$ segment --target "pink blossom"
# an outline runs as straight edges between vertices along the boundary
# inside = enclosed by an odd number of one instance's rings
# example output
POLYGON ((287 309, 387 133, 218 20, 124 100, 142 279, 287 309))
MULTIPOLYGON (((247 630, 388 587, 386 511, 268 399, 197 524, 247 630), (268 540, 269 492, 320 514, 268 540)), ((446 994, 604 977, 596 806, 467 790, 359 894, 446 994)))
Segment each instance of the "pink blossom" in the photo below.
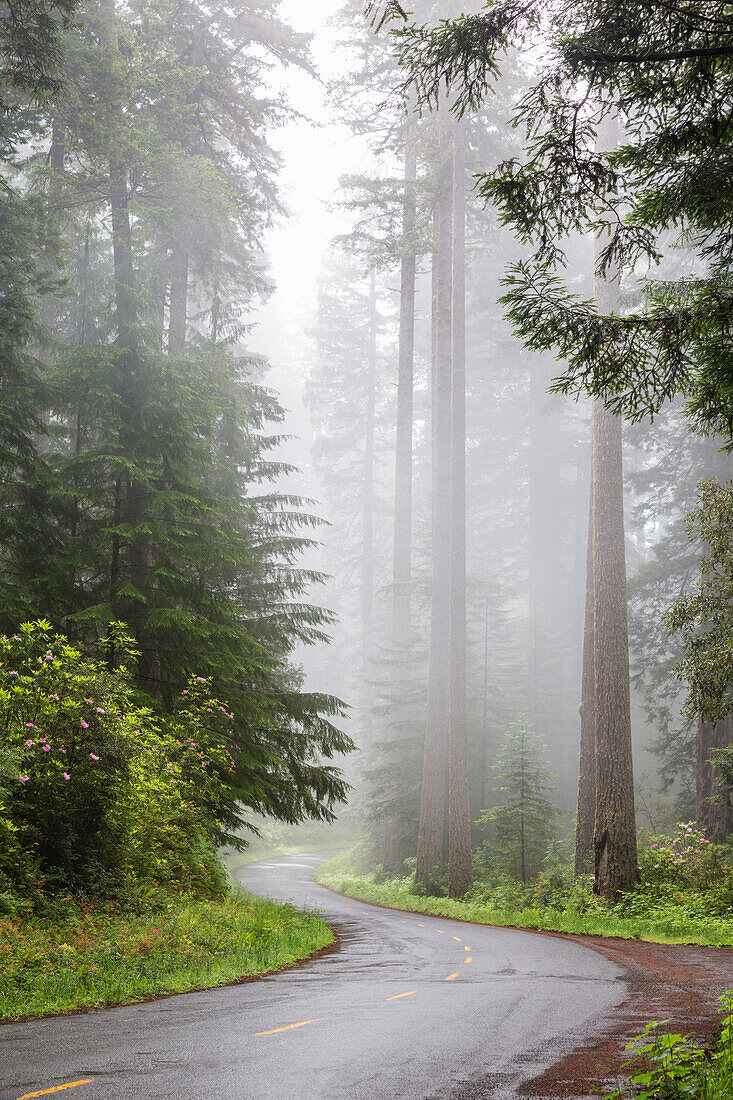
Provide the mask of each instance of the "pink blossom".
POLYGON ((62 748, 62 749, 58 750, 63 754, 67 754, 67 750, 62 748))
POLYGON ((29 721, 27 722, 26 723, 26 728, 38 729, 36 728, 38 728, 33 722, 29 721))
POLYGON ((16 671, 10 671, 9 674, 11 676, 18 676, 20 672, 16 671))
POLYGON ((99 756, 94 754, 95 753, 90 753, 90 758, 95 761, 97 761, 101 758, 99 756))
POLYGON ((63 776, 66 781, 69 781, 70 779, 71 778, 69 773, 65 772, 64 771, 63 776))
POLYGON ((82 720, 81 723, 82 728, 87 729, 89 728, 89 723, 88 723, 84 720, 82 720))
POLYGON ((28 747, 32 747, 35 743, 34 741, 30 740, 29 740, 25 742, 25 746, 28 747))
POLYGON ((20 782, 25 783, 29 782, 29 777, 24 775, 20 775, 19 778, 20 782))
POLYGON ((45 744, 43 747, 43 751, 46 752, 50 752, 51 750, 51 748, 49 744, 45 744))
POLYGON ((205 678, 198 676, 196 678, 197 682, 204 683, 206 682, 206 678, 205 678))
POLYGON ((105 714, 105 709, 100 707, 97 708, 97 713, 102 714, 102 715, 105 714))
POLYGON ((86 701, 85 702, 90 705, 93 705, 93 700, 94 699, 88 698, 84 700, 86 701))

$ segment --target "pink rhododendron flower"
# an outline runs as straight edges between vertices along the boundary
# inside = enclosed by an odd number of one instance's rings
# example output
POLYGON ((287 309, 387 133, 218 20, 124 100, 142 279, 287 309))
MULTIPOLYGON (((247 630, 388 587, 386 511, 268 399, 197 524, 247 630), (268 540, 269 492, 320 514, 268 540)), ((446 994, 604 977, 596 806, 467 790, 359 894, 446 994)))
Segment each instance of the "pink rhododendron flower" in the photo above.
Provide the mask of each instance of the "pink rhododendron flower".
POLYGON ((9 674, 11 676, 18 676, 20 672, 16 671, 10 671, 9 674))
POLYGON ((95 761, 97 761, 101 758, 99 756, 94 754, 95 753, 90 753, 90 758, 95 761))
POLYGON ((89 728, 89 724, 84 720, 82 720, 81 723, 82 728, 87 729, 89 728))
POLYGON ((58 750, 63 754, 67 754, 67 750, 62 748, 62 749, 58 750))
POLYGON ((25 742, 25 746, 28 747, 32 747, 35 743, 34 741, 30 740, 29 740, 25 742))
POLYGON ((97 713, 101 714, 105 714, 105 709, 100 707, 97 708, 97 713))
POLYGON ((20 782, 25 783, 29 782, 29 778, 28 776, 21 775, 19 778, 20 782))
POLYGON ((69 773, 65 772, 64 771, 63 776, 66 781, 69 781, 70 779, 71 778, 69 773))
POLYGON ((29 721, 27 722, 26 723, 26 728, 38 729, 36 728, 38 728, 33 722, 29 721))
POLYGON ((85 702, 89 704, 89 705, 93 705, 93 701, 91 698, 87 698, 86 700, 85 698, 85 702))
POLYGON ((46 752, 50 752, 51 750, 51 748, 49 744, 45 744, 43 747, 43 751, 46 752))
POLYGON ((204 683, 206 682, 206 678, 205 678, 198 676, 196 678, 197 682, 204 683))

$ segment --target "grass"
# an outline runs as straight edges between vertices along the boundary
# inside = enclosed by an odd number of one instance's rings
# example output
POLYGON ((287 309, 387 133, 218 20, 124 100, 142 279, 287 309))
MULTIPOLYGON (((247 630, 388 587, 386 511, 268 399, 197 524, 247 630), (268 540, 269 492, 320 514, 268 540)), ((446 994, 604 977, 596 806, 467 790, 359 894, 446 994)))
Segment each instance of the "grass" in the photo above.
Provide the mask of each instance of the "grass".
POLYGON ((373 875, 355 874, 350 865, 350 853, 345 853, 319 867, 315 881, 344 895, 367 902, 402 910, 489 925, 633 939, 650 942, 733 947, 733 920, 700 912, 699 895, 669 894, 648 901, 646 911, 624 911, 620 905, 610 908, 597 899, 588 896, 564 898, 558 903, 519 908, 501 899, 501 891, 497 890, 493 898, 488 890, 484 898, 460 900, 420 896, 412 893, 412 881, 406 878, 376 882, 373 875))
POLYGON ((335 936, 317 914, 303 912, 237 891, 218 901, 176 897, 138 911, 68 900, 63 913, 52 918, 16 917, 0 919, 0 1021, 67 1012, 75 1009, 134 1003, 153 996, 214 987, 288 966, 332 943, 335 936))

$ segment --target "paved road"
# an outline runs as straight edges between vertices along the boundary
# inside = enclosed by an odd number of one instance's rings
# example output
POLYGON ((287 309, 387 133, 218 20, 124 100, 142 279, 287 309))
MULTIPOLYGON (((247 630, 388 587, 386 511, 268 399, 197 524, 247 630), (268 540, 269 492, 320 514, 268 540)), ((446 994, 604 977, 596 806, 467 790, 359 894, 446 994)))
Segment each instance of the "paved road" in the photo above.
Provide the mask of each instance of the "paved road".
POLYGON ((89 1081, 62 1093, 66 1100, 399 1100, 429 1100, 515 1097, 516 1089, 597 1032, 606 1014, 626 997, 625 971, 590 949, 559 939, 390 911, 341 898, 314 884, 311 875, 321 856, 280 857, 247 866, 238 876, 245 886, 259 893, 320 909, 339 930, 342 948, 298 969, 240 986, 169 998, 146 1004, 0 1028, 0 1100, 10 1100, 67 1083, 89 1081))

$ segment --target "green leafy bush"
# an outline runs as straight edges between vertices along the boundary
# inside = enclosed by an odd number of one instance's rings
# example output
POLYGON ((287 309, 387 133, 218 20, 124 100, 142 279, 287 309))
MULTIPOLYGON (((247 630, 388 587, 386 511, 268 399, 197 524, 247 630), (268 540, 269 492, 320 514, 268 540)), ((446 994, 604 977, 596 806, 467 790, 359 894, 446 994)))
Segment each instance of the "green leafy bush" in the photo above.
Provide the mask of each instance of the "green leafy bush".
POLYGON ((733 995, 729 993, 720 999, 724 1012, 724 1020, 718 1043, 708 1052, 685 1036, 664 1032, 662 1024, 656 1022, 648 1024, 642 1034, 626 1048, 633 1056, 622 1068, 627 1069, 635 1067, 637 1071, 631 1077, 630 1084, 610 1094, 607 1100, 620 1100, 633 1097, 637 1100, 728 1100, 733 1094, 733 995), (643 1059, 644 1069, 638 1070, 639 1059, 643 1059))
MULTIPOLYGON (((172 718, 162 719, 138 704, 127 665, 111 668, 87 657, 43 622, 25 624, 17 635, 0 638, 0 897, 37 903, 39 895, 78 890, 106 894, 128 891, 141 882, 215 894, 223 890, 223 875, 214 852, 220 832, 219 820, 228 798, 227 774, 234 764, 225 743, 226 727, 232 716, 225 705, 211 696, 204 678, 193 678, 172 718)), ((115 652, 134 655, 120 625, 114 628, 115 652)))

